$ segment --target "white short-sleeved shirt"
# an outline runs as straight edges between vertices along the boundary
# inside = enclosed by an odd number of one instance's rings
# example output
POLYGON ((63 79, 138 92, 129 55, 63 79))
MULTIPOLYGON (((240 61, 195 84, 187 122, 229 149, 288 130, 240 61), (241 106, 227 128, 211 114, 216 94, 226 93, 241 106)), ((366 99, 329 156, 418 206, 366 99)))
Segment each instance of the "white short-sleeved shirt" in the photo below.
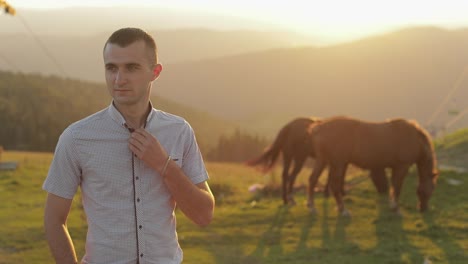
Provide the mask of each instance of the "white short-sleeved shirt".
MULTIPOLYGON (((112 104, 109 107, 69 126, 60 136, 48 175, 42 187, 48 192, 67 199, 73 199, 79 185, 82 192, 83 207, 87 216, 88 230, 86 241, 86 252, 81 263, 97 263, 134 264, 139 257, 139 263, 181 263, 183 256, 177 237, 174 209, 176 205, 160 175, 132 154, 128 146, 130 133, 126 127, 124 118, 112 104)), ((201 183, 209 178, 192 129, 184 119, 153 108, 148 116, 145 129, 157 138, 166 151, 194 184, 201 183)))

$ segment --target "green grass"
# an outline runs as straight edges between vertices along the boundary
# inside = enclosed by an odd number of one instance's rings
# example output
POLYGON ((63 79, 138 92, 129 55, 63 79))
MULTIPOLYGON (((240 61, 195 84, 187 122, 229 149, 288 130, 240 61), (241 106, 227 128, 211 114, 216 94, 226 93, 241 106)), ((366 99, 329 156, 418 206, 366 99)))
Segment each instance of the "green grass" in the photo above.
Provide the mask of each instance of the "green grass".
MULTIPOLYGON (((416 209, 417 198, 415 194, 416 178, 413 171, 406 179, 400 201, 402 213, 400 218, 389 211, 386 198, 378 197, 369 180, 364 180, 350 189, 345 201, 346 206, 352 213, 352 218, 339 217, 336 212, 334 199, 325 199, 320 193, 315 197, 319 214, 315 216, 309 214, 305 206, 306 197, 302 187, 296 193, 297 206, 285 208, 276 189, 254 194, 248 192, 248 187, 255 183, 266 183, 276 186, 280 184, 279 168, 270 175, 264 176, 252 169, 232 164, 207 163, 211 178, 210 184, 216 197, 217 205, 213 222, 206 228, 197 227, 178 211, 178 231, 180 243, 184 251, 184 263, 224 263, 384 263, 422 263, 426 257, 434 263, 468 263, 468 237, 468 174, 451 171, 442 171, 437 188, 431 200, 431 211, 421 215, 416 209), (448 179, 460 180, 463 184, 450 186, 448 179)), ((19 161, 19 169, 13 172, 0 171, 0 263, 52 263, 41 224, 46 193, 40 189, 53 155, 44 153, 5 152, 2 159, 19 161)), ((82 210, 76 197, 68 223, 79 256, 83 256, 86 227, 82 210)), ((297 186, 304 185, 310 169, 305 169, 298 179, 297 186)), ((361 177, 360 171, 354 171, 348 178, 361 177)))
POLYGON ((468 128, 463 128, 435 141, 435 147, 440 164, 441 163, 445 165, 457 167, 465 167, 468 165, 466 163, 468 159, 468 128))

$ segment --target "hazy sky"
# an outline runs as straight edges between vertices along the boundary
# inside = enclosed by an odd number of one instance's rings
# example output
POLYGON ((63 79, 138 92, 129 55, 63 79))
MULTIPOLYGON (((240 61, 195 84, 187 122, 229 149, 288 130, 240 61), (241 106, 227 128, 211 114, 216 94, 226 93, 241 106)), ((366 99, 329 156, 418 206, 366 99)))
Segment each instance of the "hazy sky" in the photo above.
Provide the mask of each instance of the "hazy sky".
POLYGON ((32 7, 37 8, 50 8, 80 6, 99 6, 124 5, 139 6, 144 5, 182 9, 190 11, 204 12, 249 18, 275 25, 302 33, 318 35, 344 39, 351 38, 410 25, 436 25, 451 28, 463 27, 468 26, 468 0, 345 0, 289 0, 285 1, 271 0, 131 0, 124 1, 120 0, 81 0, 77 1, 63 0, 6 0, 16 8, 32 7))

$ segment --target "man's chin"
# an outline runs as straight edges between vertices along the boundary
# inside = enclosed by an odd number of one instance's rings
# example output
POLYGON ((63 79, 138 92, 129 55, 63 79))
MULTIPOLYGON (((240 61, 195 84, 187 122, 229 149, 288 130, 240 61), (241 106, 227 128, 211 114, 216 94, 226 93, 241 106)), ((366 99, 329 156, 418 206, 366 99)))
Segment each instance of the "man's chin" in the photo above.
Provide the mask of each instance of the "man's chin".
POLYGON ((136 103, 135 100, 130 99, 132 98, 124 97, 114 97, 114 102, 119 105, 132 105, 136 103))

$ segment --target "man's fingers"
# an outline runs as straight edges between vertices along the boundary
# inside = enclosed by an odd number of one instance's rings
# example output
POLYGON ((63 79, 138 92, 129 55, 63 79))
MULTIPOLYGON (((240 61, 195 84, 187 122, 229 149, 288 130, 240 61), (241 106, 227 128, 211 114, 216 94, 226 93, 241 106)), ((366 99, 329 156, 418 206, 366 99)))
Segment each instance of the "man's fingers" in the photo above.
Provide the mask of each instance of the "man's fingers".
POLYGON ((128 147, 129 145, 129 147, 132 152, 133 153, 138 156, 139 156, 139 149, 133 145, 133 144, 129 142, 128 147))
POLYGON ((138 157, 141 158, 146 149, 145 144, 146 139, 141 135, 140 134, 136 134, 136 132, 133 132, 131 137, 128 141, 130 150, 138 157))
POLYGON ((143 128, 139 128, 135 130, 132 134, 140 135, 146 138, 147 137, 151 135, 151 134, 144 129, 143 128))
POLYGON ((132 134, 132 136, 129 140, 128 142, 132 145, 139 149, 141 149, 144 145, 145 139, 140 137, 141 136, 133 136, 132 134))
POLYGON ((142 145, 145 141, 146 143, 147 137, 143 133, 139 132, 136 130, 131 134, 131 138, 129 139, 133 140, 132 139, 141 143, 142 145))

